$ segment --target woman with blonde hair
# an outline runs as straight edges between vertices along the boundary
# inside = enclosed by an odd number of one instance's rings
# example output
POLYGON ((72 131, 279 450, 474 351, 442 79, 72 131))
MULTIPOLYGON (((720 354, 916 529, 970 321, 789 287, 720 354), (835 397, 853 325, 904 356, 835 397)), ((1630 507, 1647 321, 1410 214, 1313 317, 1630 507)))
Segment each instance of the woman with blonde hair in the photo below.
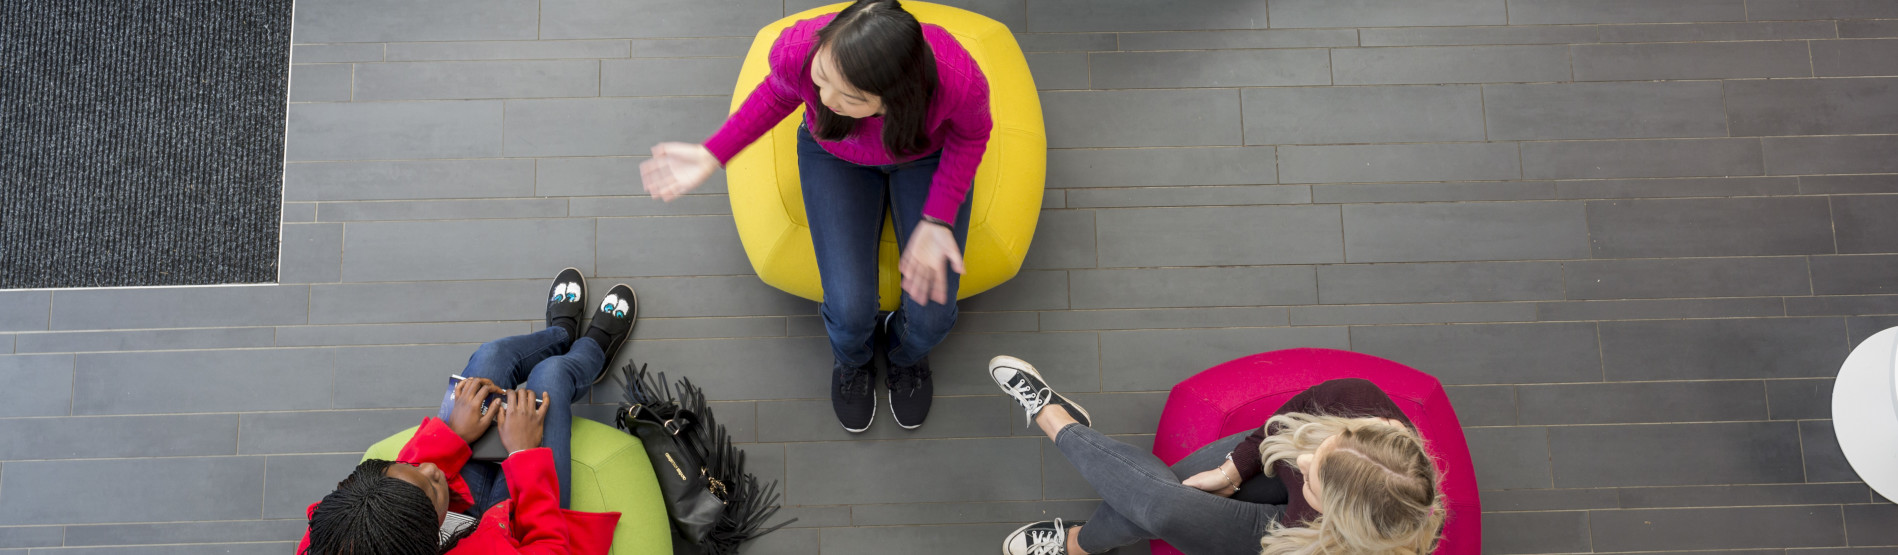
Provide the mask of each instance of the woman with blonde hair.
POLYGON ((1102 553, 1144 540, 1161 539, 1189 555, 1260 554, 1267 555, 1355 554, 1423 555, 1432 551, 1446 516, 1436 468, 1414 426, 1389 397, 1368 380, 1332 379, 1289 399, 1261 428, 1208 444, 1171 467, 1144 450, 1112 439, 1089 427, 1090 417, 1079 405, 1050 388, 1033 366, 1014 357, 998 356, 989 363, 990 376, 1018 402, 1104 500, 1087 522, 1041 521, 1022 526, 1003 541, 1004 555, 1078 555, 1102 553))

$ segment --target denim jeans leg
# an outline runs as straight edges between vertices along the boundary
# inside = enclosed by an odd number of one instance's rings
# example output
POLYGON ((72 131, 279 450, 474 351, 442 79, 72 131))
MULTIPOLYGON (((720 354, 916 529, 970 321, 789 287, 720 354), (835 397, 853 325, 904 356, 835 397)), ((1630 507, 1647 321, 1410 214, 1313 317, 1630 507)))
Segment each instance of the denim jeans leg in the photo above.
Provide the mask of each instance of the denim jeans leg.
POLYGON ((572 404, 587 399, 594 379, 606 363, 604 352, 596 342, 587 337, 574 342, 567 354, 545 359, 532 369, 530 374, 521 387, 530 391, 547 394, 549 403, 543 429, 542 446, 551 449, 560 486, 560 503, 563 508, 569 508, 571 501, 571 456, 572 404))
MULTIPOLYGON (((509 389, 527 379, 529 370, 547 358, 561 354, 567 349, 567 334, 563 328, 551 327, 537 332, 494 340, 481 345, 470 358, 460 375, 468 379, 487 378, 503 389, 509 389)), ((453 407, 452 388, 447 388, 444 392, 438 415, 439 419, 447 422, 453 407)))
POLYGON ((1282 506, 1249 503, 1215 496, 1184 485, 1175 471, 1144 450, 1115 440, 1079 424, 1064 427, 1056 436, 1056 445, 1109 506, 1133 526, 1117 530, 1111 526, 1097 528, 1091 520, 1078 537, 1081 547, 1091 553, 1105 551, 1144 539, 1163 539, 1187 553, 1250 553, 1259 550, 1259 542, 1272 521, 1283 511, 1282 506), (1130 536, 1133 531, 1147 532, 1144 536, 1130 536))
POLYGON ((881 170, 844 161, 827 152, 801 126, 798 141, 799 171, 808 225, 812 236, 824 297, 820 308, 836 361, 853 366, 870 364, 873 354, 871 342, 878 305, 878 251, 884 211, 886 179, 881 170))
MULTIPOLYGON (((913 299, 903 292, 898 312, 892 322, 889 359, 892 365, 912 365, 926 357, 948 334, 959 315, 956 300, 961 275, 950 271, 947 277, 947 303, 934 303, 927 299, 913 299)), ((907 247, 910 235, 922 221, 922 210, 927 201, 940 158, 938 152, 911 162, 885 167, 890 173, 891 214, 899 249, 907 247)), ((952 235, 960 248, 966 248, 973 194, 959 208, 952 235)))

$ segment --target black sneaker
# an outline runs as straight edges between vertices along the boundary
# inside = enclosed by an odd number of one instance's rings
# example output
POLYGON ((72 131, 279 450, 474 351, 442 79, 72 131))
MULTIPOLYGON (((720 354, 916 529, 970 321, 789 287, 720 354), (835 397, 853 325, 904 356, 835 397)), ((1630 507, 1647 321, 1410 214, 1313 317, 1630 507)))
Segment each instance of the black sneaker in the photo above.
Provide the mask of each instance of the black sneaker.
POLYGON ((580 271, 574 268, 566 268, 555 279, 550 289, 546 312, 546 327, 559 327, 566 330, 569 344, 579 338, 579 326, 586 300, 585 281, 580 271))
POLYGON ((1082 425, 1091 427, 1091 419, 1084 409, 1067 398, 1051 389, 1032 365, 1014 357, 1004 355, 995 357, 989 362, 989 372, 993 380, 1008 394, 1015 398, 1026 411, 1026 421, 1029 426, 1033 426, 1033 419, 1043 407, 1052 404, 1063 407, 1070 416, 1082 425))
MULTIPOLYGON (((889 390, 891 412, 896 423, 905 429, 916 429, 922 425, 929 413, 933 400, 933 381, 927 356, 913 365, 905 366, 890 365, 886 375, 886 383, 889 390)), ((894 346, 890 327, 895 313, 891 312, 880 321, 878 333, 889 345, 894 346)))
POLYGON ((877 401, 873 390, 874 378, 874 366, 850 367, 834 361, 831 390, 834 411, 844 429, 853 433, 860 433, 868 429, 873 422, 877 401))
POLYGON ((594 313, 585 337, 594 339, 605 353, 605 361, 599 375, 594 380, 595 385, 603 380, 621 348, 631 333, 637 318, 637 304, 636 293, 626 284, 616 284, 606 295, 594 313))
POLYGON ((1083 526, 1086 521, 1064 522, 1061 518, 1050 521, 1040 521, 1023 526, 1007 536, 1002 547, 1003 555, 1065 555, 1069 552, 1066 550, 1069 528, 1083 526))

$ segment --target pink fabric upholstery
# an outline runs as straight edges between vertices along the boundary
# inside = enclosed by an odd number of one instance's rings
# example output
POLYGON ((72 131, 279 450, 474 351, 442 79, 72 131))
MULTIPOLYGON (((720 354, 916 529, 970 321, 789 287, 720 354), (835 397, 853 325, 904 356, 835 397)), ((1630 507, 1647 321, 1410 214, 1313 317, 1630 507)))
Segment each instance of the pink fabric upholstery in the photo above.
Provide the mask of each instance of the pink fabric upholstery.
MULTIPOLYGON (((1170 465, 1203 446, 1231 434, 1258 428, 1291 397, 1314 385, 1337 378, 1363 378, 1376 384, 1394 400, 1424 437, 1440 471, 1449 515, 1436 553, 1442 555, 1474 555, 1481 551, 1481 510, 1473 468, 1461 426, 1440 383, 1430 375, 1378 357, 1338 350, 1309 348, 1276 351, 1244 357, 1210 368, 1173 387, 1161 417, 1152 452, 1170 465)), ((1152 552, 1157 555, 1181 554, 1161 540, 1152 541, 1152 552)))

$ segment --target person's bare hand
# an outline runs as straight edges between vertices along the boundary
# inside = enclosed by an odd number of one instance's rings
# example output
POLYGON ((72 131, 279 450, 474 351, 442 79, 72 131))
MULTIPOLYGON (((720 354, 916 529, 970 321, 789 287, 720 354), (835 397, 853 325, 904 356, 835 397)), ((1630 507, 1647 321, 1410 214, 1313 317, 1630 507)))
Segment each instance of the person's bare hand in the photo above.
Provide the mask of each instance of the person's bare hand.
POLYGON ((496 417, 498 410, 482 411, 482 405, 489 395, 501 391, 493 382, 485 378, 462 379, 454 386, 454 404, 449 416, 448 426, 465 442, 471 444, 485 433, 496 417))
POLYGON ((717 158, 704 145, 675 142, 664 142, 651 148, 652 158, 640 164, 642 186, 647 193, 663 201, 669 202, 703 184, 719 166, 717 158))
POLYGON ((506 393, 503 406, 491 411, 501 413, 498 423, 504 448, 511 453, 541 446, 548 399, 545 393, 540 394, 538 406, 534 392, 523 388, 517 388, 506 393))
POLYGON ((965 273, 961 249, 951 228, 925 221, 919 223, 912 233, 899 261, 899 270, 902 276, 902 289, 916 302, 926 305, 932 303, 947 304, 954 301, 948 287, 948 272, 965 273))
POLYGON ((1222 497, 1229 497, 1237 492, 1237 487, 1229 481, 1228 476, 1237 476, 1237 471, 1232 462, 1228 461, 1223 463, 1221 467, 1205 471, 1188 477, 1183 483, 1188 486, 1222 497), (1223 468, 1226 473, 1221 473, 1223 468))

